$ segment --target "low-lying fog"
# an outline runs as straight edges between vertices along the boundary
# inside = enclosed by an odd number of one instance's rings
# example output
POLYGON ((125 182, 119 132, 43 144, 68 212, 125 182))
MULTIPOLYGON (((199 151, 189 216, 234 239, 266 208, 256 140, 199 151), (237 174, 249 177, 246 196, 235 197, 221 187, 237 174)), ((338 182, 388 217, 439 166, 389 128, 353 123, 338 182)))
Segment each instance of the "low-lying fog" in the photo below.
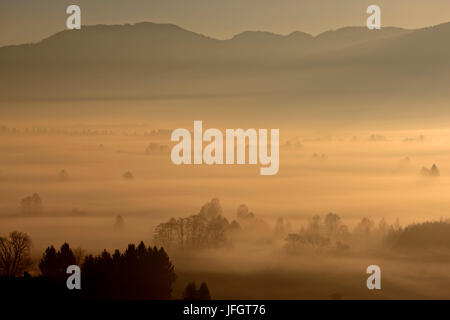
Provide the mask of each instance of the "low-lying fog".
MULTIPOLYGON (((143 241, 149 244, 153 241, 155 226, 172 218, 184 218, 199 213, 201 206, 215 198, 219 198, 223 215, 230 222, 236 219, 237 208, 243 203, 272 230, 280 217, 290 224, 290 232, 296 233, 317 215, 324 217, 329 211, 337 214, 351 232, 365 216, 378 225, 382 218, 390 225, 401 225, 449 218, 450 206, 450 147, 450 131, 443 130, 339 131, 308 132, 280 129, 280 170, 276 176, 259 176, 259 165, 209 166, 175 166, 170 159, 170 128, 124 124, 120 125, 22 126, 0 128, 0 236, 16 230, 28 233, 34 242, 33 254, 37 260, 48 245, 58 246, 67 241, 73 248, 80 247, 89 253, 97 253, 104 249, 124 248, 128 243, 143 241), (429 173, 434 163, 440 172, 439 178, 429 173), (33 205, 33 194, 38 195, 42 205, 33 205), (123 223, 118 227, 117 216, 121 216, 123 223)), ((179 277, 174 295, 180 295, 183 287, 190 280, 207 281, 214 298, 328 298, 332 297, 353 298, 449 298, 448 261, 439 254, 418 258, 403 252, 395 254, 379 245, 359 246, 357 250, 334 253, 302 251, 292 254, 287 251, 285 237, 267 238, 255 232, 254 236, 236 237, 231 245, 215 249, 200 249, 181 253, 176 249, 167 249, 173 260, 179 277), (375 263, 382 267, 383 289, 380 293, 369 292, 365 286, 365 267, 375 263)), ((192 130, 192 122, 179 124, 192 130)), ((215 126, 205 122, 205 127, 215 126)))

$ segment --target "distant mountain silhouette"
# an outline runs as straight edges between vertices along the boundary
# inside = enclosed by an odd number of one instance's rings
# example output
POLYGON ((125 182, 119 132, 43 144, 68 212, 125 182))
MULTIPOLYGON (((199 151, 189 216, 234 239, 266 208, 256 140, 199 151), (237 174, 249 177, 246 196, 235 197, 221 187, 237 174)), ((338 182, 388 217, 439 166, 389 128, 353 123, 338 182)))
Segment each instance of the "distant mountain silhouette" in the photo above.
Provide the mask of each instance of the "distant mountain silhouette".
POLYGON ((302 97, 315 96, 318 92, 322 96, 399 94, 408 97, 421 94, 447 96, 450 77, 450 23, 417 30, 409 30, 385 27, 380 30, 371 31, 364 27, 347 27, 323 33, 315 37, 299 31, 286 35, 257 31, 246 31, 226 40, 219 40, 189 31, 172 24, 145 23, 131 25, 108 25, 84 26, 81 30, 63 31, 55 34, 38 43, 4 47, 0 48, 0 100, 139 98, 165 97, 189 95, 197 96, 208 95, 258 94, 291 95, 302 97))

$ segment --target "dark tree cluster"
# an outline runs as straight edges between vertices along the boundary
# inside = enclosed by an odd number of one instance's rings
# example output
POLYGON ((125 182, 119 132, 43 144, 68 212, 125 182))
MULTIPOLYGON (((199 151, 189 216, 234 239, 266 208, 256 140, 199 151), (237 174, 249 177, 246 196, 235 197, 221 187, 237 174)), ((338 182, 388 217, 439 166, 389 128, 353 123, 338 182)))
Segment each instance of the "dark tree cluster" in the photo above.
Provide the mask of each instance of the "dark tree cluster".
POLYGON ((58 252, 53 246, 48 247, 44 253, 41 259, 39 264, 39 268, 43 276, 47 278, 52 280, 55 284, 65 285, 65 280, 67 277, 66 270, 68 266, 76 264, 76 258, 73 252, 68 243, 64 243, 58 252))
POLYGON ((84 290, 88 293, 88 298, 103 299, 171 299, 172 286, 176 278, 173 265, 163 248, 147 247, 142 241, 137 247, 131 243, 123 253, 117 250, 112 255, 106 250, 97 256, 90 255, 86 257, 82 266, 82 282, 84 286, 84 290))
POLYGON ((399 228, 394 230, 390 230, 386 238, 386 243, 390 246, 396 249, 411 249, 417 251, 418 249, 427 250, 448 250, 450 247, 450 220, 442 220, 438 221, 418 223, 409 225, 403 228, 399 228))
POLYGON ((186 300, 211 300, 211 295, 208 287, 206 283, 204 281, 200 286, 198 290, 195 282, 190 282, 186 287, 183 293, 183 299, 186 300))
MULTIPOLYGON (((172 286, 176 278, 173 265, 163 248, 147 247, 142 241, 137 247, 131 243, 123 253, 116 249, 112 255, 105 249, 99 256, 88 255, 81 264, 82 288, 80 294, 81 298, 96 299, 171 299, 172 286)), ((68 266, 76 264, 76 256, 66 242, 58 252, 53 246, 46 249, 39 265, 43 277, 49 279, 55 288, 65 288, 67 276, 66 271, 68 266)))
POLYGON ((22 299, 26 298, 39 299, 126 299, 146 299, 153 300, 170 299, 176 276, 174 270, 174 266, 163 248, 148 247, 142 242, 137 246, 131 244, 122 252, 117 250, 112 254, 105 250, 100 255, 89 255, 81 259, 80 249, 72 250, 66 242, 57 250, 53 245, 46 249, 39 263, 40 276, 34 277, 26 272, 31 265, 27 264, 29 260, 29 250, 31 242, 26 234, 16 232, 11 234, 10 238, 0 238, 0 297, 5 297, 9 299, 22 299), (68 290, 67 281, 72 274, 67 274, 67 268, 72 265, 78 265, 81 270, 81 290, 68 290))

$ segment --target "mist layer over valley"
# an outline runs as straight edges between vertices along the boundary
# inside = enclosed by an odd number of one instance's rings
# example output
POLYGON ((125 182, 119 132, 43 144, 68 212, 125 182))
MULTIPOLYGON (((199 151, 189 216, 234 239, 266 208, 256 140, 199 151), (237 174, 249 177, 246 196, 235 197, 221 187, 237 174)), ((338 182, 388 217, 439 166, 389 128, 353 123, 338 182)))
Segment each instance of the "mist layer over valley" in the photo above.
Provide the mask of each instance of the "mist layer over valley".
POLYGON ((445 273, 449 258, 447 245, 427 241, 438 233, 433 231, 425 236, 424 245, 397 240, 395 233, 413 223, 440 221, 446 226, 450 204, 447 194, 450 187, 448 174, 450 132, 446 130, 334 131, 288 131, 280 137, 280 173, 270 177, 260 177, 258 166, 250 165, 218 166, 175 166, 170 160, 170 128, 159 128, 141 124, 94 125, 2 127, 0 139, 0 215, 0 235, 15 230, 26 232, 33 238, 35 259, 51 244, 57 245, 67 242, 90 253, 99 253, 104 249, 113 250, 141 240, 157 245, 157 227, 173 219, 185 218, 201 213, 201 207, 218 197, 213 215, 220 215, 231 225, 235 220, 241 230, 218 229, 224 238, 211 243, 204 239, 189 249, 189 245, 181 250, 176 243, 161 243, 172 256, 180 278, 175 291, 178 296, 186 282, 197 279, 206 279, 216 298, 377 298, 413 298, 448 297, 444 289, 450 279, 445 273), (386 283, 382 294, 370 296, 364 284, 365 268, 371 264, 382 264, 386 283), (337 239, 321 233, 329 212, 337 214, 339 226, 345 225, 347 236, 337 239), (363 240, 357 236, 360 228, 369 228, 363 240), (439 169, 439 177, 431 174, 433 163, 439 169), (427 281, 428 277, 439 277, 439 283, 427 281), (287 286, 274 287, 277 282, 292 284, 287 286), (264 279, 272 283, 263 287, 264 279), (235 288, 245 286, 246 290, 235 288))

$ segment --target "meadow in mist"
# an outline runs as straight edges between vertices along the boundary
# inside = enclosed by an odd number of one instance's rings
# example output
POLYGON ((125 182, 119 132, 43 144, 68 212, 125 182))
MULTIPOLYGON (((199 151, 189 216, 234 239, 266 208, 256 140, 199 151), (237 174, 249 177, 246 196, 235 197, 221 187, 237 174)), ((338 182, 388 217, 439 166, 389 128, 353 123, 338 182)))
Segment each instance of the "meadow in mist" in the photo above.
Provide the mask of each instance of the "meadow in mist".
MULTIPOLYGON (((450 256, 446 246, 403 246, 386 240, 389 234, 414 223, 448 219, 450 206, 449 151, 450 131, 441 129, 403 130, 350 130, 280 128, 280 170, 276 176, 259 176, 259 165, 209 166, 175 166, 170 160, 170 131, 178 126, 192 129, 192 122, 182 121, 164 126, 131 119, 127 122, 101 121, 84 124, 67 122, 37 125, 32 123, 14 121, 0 128, 0 236, 16 230, 28 233, 33 241, 33 256, 37 261, 47 246, 69 242, 73 248, 82 248, 85 253, 99 253, 104 249, 113 250, 141 240, 151 243, 155 242, 155 227, 174 218, 183 218, 198 214, 203 205, 215 198, 220 199, 220 215, 230 223, 237 218, 238 209, 243 203, 252 214, 257 227, 240 222, 241 230, 228 236, 224 244, 192 248, 167 247, 178 274, 174 295, 176 299, 188 281, 207 281, 214 298, 345 298, 449 298, 450 277, 447 273, 450 256), (322 223, 329 212, 337 214, 350 235, 342 247, 334 245, 290 246, 289 236, 309 229, 315 216, 320 216, 322 223), (365 269, 373 263, 382 267, 382 291, 376 292, 367 290, 365 269), (369 235, 363 240, 355 236, 363 218, 370 218, 369 235), (42 203, 38 210, 28 207, 23 200, 37 193, 42 203), (431 168, 434 163, 439 169, 440 177, 424 175, 421 168, 431 168), (381 232, 380 223, 385 223, 387 229, 381 232), (281 217, 284 228, 278 230, 281 217), (122 217, 123 224, 116 221, 122 217)), ((205 122, 204 127, 218 127, 212 122, 205 122)))

